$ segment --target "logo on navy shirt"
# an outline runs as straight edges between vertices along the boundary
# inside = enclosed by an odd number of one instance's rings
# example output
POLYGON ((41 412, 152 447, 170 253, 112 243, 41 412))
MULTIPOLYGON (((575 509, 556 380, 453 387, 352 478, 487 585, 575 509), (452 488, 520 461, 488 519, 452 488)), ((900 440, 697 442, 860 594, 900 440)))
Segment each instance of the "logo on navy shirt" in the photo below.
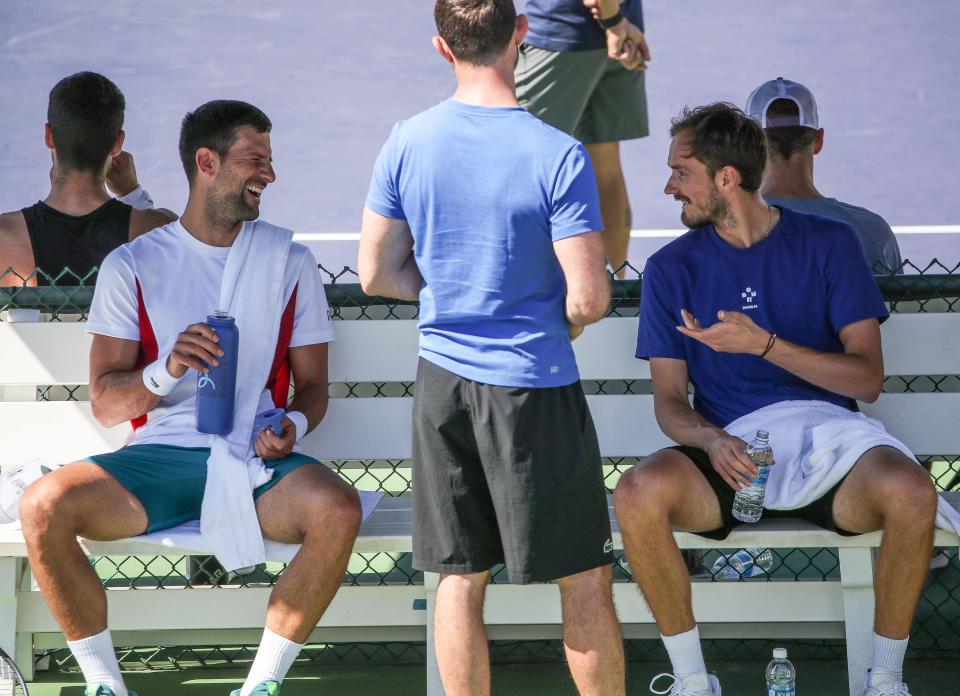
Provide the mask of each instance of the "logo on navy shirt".
POLYGON ((745 303, 742 307, 743 310, 757 309, 759 307, 756 303, 757 291, 748 286, 741 294, 741 296, 745 303))

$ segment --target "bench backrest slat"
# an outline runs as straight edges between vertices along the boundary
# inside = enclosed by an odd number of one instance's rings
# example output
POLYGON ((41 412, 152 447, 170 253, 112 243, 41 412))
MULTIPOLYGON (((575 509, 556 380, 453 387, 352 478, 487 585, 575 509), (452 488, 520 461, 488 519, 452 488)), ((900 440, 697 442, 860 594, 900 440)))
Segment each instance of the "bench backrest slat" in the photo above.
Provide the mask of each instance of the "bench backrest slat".
MULTIPOLYGON (((0 418, 5 436, 0 451, 0 463, 21 461, 35 457, 61 463, 112 450, 122 445, 129 428, 122 425, 106 430, 94 421, 88 403, 68 402, 38 402, 34 403, 0 403, 0 418)), ((408 459, 411 455, 412 398, 355 398, 333 399, 324 422, 303 441, 304 452, 325 460, 358 459, 408 459)), ((956 414, 960 412, 960 393, 884 394, 876 404, 865 405, 866 414, 882 419, 892 434, 900 438, 917 454, 960 454, 960 430, 956 426, 956 414)), ((653 412, 653 401, 650 395, 596 395, 587 397, 600 441, 602 454, 609 457, 642 456, 672 443, 659 431, 653 412)))
MULTIPOLYGON (((88 360, 90 340, 82 322, 46 322, 42 323, 0 323, 0 385, 59 384, 85 384, 88 379, 88 360)), ((352 320, 336 322, 337 342, 331 351, 330 378, 332 382, 371 382, 414 381, 416 369, 417 336, 414 320, 352 320)), ((960 313, 950 314, 895 314, 885 324, 882 330, 886 375, 960 374, 960 352, 947 347, 960 345, 960 313)), ((637 318, 608 318, 587 330, 574 344, 582 378, 586 380, 611 379, 649 379, 649 363, 633 358, 636 336, 637 318)))

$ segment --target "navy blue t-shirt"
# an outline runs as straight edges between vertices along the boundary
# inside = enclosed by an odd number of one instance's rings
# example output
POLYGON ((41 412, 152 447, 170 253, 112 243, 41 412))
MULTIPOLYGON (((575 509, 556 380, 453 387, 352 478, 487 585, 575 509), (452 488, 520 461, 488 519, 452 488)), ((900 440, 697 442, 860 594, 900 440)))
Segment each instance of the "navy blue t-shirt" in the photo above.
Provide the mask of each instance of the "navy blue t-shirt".
POLYGON ((489 108, 448 100, 395 126, 375 165, 366 208, 385 217, 407 220, 414 240, 414 257, 424 281, 420 294, 420 357, 466 379, 499 386, 544 388, 568 385, 580 379, 565 317, 566 281, 552 245, 562 239, 603 229, 596 180, 584 145, 519 108, 489 108))
MULTIPOLYGON (((605 32, 583 4, 582 0, 527 0, 524 12, 529 19, 529 30, 525 40, 525 44, 552 51, 580 51, 606 48, 605 32)), ((640 0, 623 0, 621 7, 622 15, 643 31, 642 5, 640 0)))
POLYGON ((718 310, 733 310, 750 316, 757 325, 791 342, 822 352, 844 352, 838 333, 845 326, 868 318, 886 319, 888 314, 855 232, 848 224, 783 208, 780 221, 767 238, 747 249, 735 248, 721 239, 712 225, 692 230, 649 257, 644 272, 636 357, 644 359, 660 357, 686 360, 690 382, 695 386, 694 409, 712 424, 721 427, 766 405, 788 400, 822 400, 856 410, 856 401, 817 387, 755 355, 720 353, 676 330, 682 324, 681 309, 691 311, 705 329, 717 321, 718 310))

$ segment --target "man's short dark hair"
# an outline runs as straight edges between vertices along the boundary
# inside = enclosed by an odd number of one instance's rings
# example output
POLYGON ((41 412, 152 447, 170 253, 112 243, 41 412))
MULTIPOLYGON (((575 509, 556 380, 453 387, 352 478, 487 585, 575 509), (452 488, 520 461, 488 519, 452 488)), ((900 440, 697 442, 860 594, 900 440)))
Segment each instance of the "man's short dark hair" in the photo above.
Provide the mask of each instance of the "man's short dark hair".
POLYGON ((687 108, 671 122, 670 136, 674 137, 680 132, 690 132, 690 155, 704 163, 711 177, 724 166, 733 166, 740 173, 740 187, 751 194, 759 189, 767 157, 766 141, 763 130, 759 124, 734 105, 720 102, 691 109, 687 108))
POLYGON ((271 121, 260 109, 246 102, 231 100, 215 100, 201 106, 192 112, 187 113, 182 122, 179 143, 180 157, 189 182, 192 184, 197 173, 195 156, 198 149, 207 148, 217 153, 221 159, 225 158, 230 148, 236 140, 238 130, 246 125, 252 127, 259 133, 269 133, 272 127, 271 121))
POLYGON ((51 128, 58 166, 64 171, 94 171, 99 173, 103 168, 123 126, 125 106, 124 96, 115 84, 102 75, 91 72, 80 72, 64 78, 55 85, 49 95, 47 121, 51 128))
POLYGON ((491 65, 501 56, 514 34, 517 15, 513 0, 437 0, 434 15, 438 32, 458 60, 467 63, 477 65, 491 65))
MULTIPOLYGON (((788 126, 784 127, 765 128, 765 132, 770 152, 785 160, 789 159, 794 153, 803 151, 811 146, 817 133, 815 129, 803 126, 788 126)), ((799 109, 796 103, 789 99, 775 99, 768 107, 766 113, 768 117, 799 117, 799 109)))

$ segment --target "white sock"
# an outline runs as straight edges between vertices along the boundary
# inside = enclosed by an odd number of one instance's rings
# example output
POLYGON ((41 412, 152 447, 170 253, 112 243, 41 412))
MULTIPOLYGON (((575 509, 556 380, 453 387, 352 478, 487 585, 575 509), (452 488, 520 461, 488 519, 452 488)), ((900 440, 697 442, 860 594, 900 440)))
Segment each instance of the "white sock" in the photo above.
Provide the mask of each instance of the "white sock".
POLYGON ((897 678, 901 680, 905 653, 909 638, 897 640, 884 637, 873 632, 874 655, 872 668, 874 672, 880 671, 894 674, 897 678))
POLYGON ((95 692, 99 685, 106 685, 118 696, 128 696, 128 691, 121 676, 119 666, 110 634, 109 628, 91 637, 75 641, 67 641, 67 644, 75 658, 83 674, 87 686, 95 692))
POLYGON ((303 646, 302 644, 295 643, 265 628, 262 638, 249 674, 240 691, 240 696, 248 696, 256 686, 265 681, 273 681, 282 682, 287 673, 303 646))
POLYGON ((700 642, 699 630, 696 625, 694 628, 686 632, 672 636, 665 636, 661 634, 661 638, 667 650, 672 666, 674 674, 678 676, 696 673, 706 673, 706 668, 700 642))

